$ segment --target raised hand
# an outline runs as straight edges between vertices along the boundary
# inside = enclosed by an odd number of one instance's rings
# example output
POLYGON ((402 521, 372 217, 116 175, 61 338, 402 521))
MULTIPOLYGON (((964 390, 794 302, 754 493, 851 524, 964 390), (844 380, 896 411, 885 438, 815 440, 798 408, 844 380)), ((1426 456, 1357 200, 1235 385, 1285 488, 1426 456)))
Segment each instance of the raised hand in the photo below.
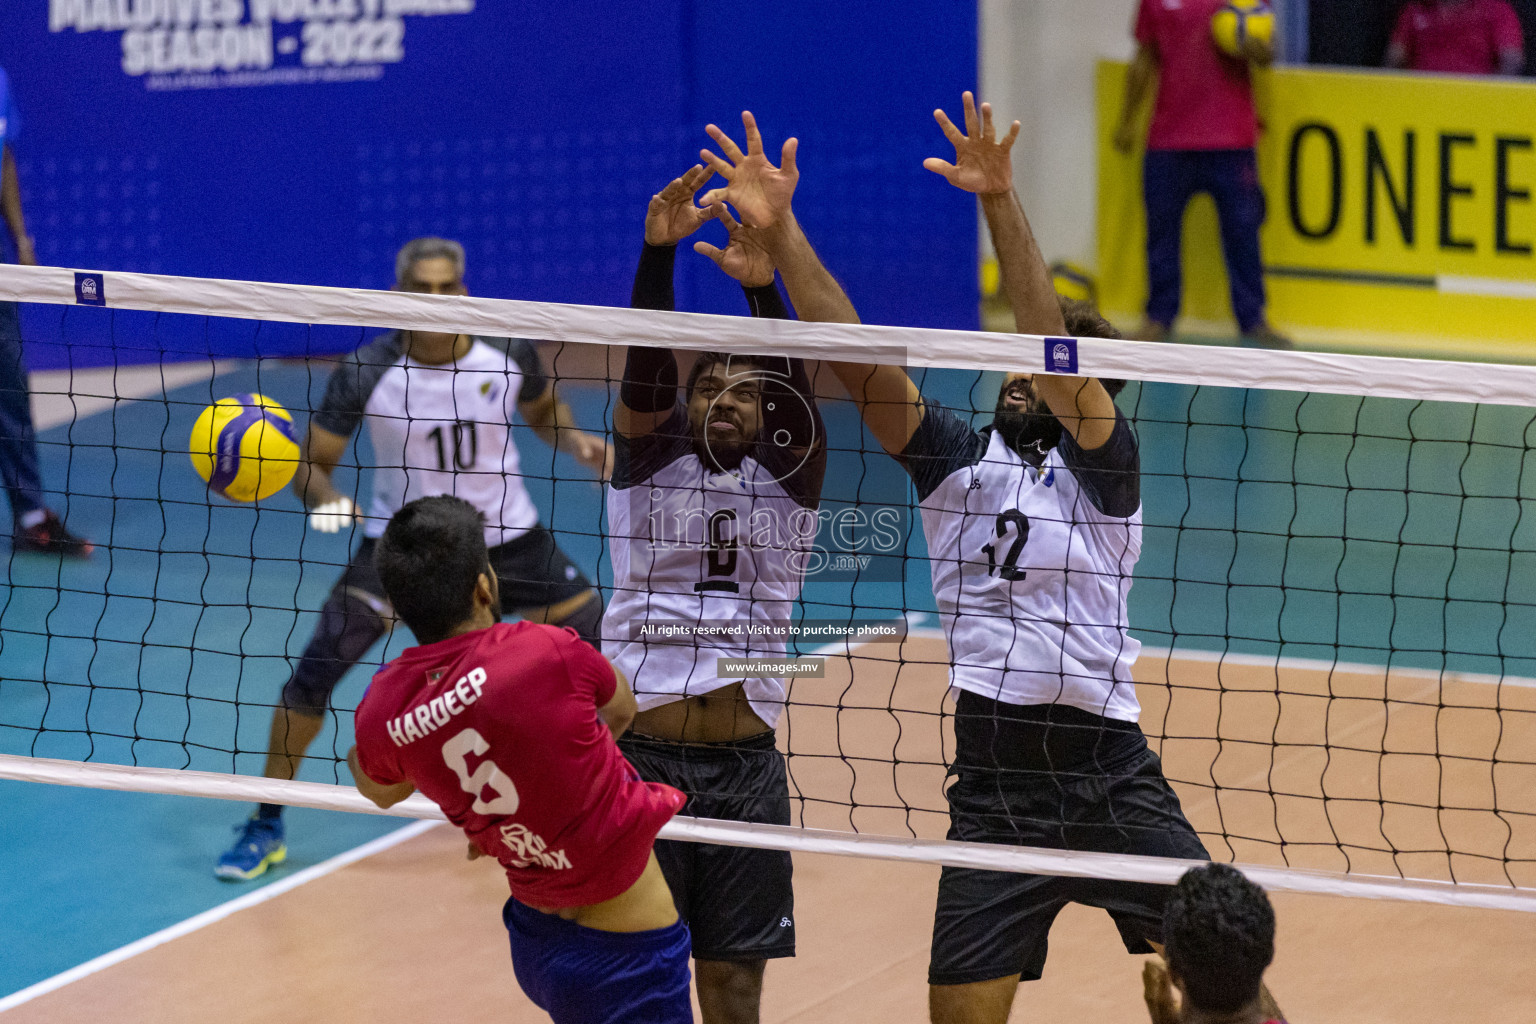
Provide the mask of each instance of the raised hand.
POLYGON ((710 211, 698 208, 694 201, 694 194, 713 177, 713 173, 700 165, 696 165, 669 183, 649 201, 645 223, 645 242, 657 246, 674 245, 693 233, 712 216, 710 211))
POLYGON ((724 250, 701 240, 694 243, 695 251, 710 258, 729 276, 737 280, 745 287, 761 287, 774 283, 774 262, 758 237, 758 229, 739 223, 724 204, 720 203, 712 207, 715 215, 725 226, 728 232, 728 245, 724 250))
POLYGON ((1181 1017, 1179 1005, 1166 967, 1160 961, 1146 961, 1143 971, 1144 998, 1152 1024, 1179 1024, 1181 1017))
POLYGON ((796 161, 798 139, 790 138, 783 144, 780 167, 774 167, 765 156, 761 136, 752 113, 744 110, 742 117, 747 143, 745 154, 717 125, 709 124, 705 130, 724 153, 727 160, 708 150, 702 150, 701 155, 707 166, 727 180, 728 186, 710 191, 701 200, 701 206, 710 207, 728 202, 740 213, 741 221, 753 228, 762 229, 770 227, 790 213, 792 197, 798 180, 796 161))
POLYGON ((979 117, 972 92, 966 91, 963 95, 965 134, 961 133, 942 110, 934 110, 934 116, 947 139, 955 146, 956 158, 953 164, 939 158, 927 158, 922 165, 927 169, 941 175, 952 184, 966 191, 983 195, 1009 192, 1013 187, 1010 151, 1020 131, 1020 123, 1016 120, 1003 140, 996 139, 990 104, 982 103, 979 117))

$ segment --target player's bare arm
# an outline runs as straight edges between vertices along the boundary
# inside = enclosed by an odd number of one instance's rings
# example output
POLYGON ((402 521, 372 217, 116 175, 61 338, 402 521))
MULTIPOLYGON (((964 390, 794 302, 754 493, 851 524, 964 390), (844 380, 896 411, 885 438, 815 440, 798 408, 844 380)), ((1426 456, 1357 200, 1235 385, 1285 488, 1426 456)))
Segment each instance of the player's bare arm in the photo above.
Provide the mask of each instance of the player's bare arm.
POLYGON ((1122 153, 1130 153, 1135 147, 1139 113, 1145 101, 1155 90, 1160 64, 1156 49, 1148 44, 1141 44, 1127 71, 1126 86, 1114 139, 1115 148, 1122 153))
POLYGON ((17 263, 24 265, 37 265, 33 240, 27 233, 23 212, 17 170, 14 157, 10 147, 6 145, 0 153, 0 213, 4 218, 17 249, 17 263))
MULTIPOLYGON (((1014 310, 1016 330, 1024 334, 1057 335, 1065 332, 1065 322, 1045 263, 1014 190, 1010 154, 1021 127, 1016 120, 1002 140, 997 137, 990 104, 982 104, 978 110, 971 92, 963 93, 965 133, 961 132, 941 109, 933 115, 957 153, 953 163, 936 158, 928 158, 924 165, 957 187, 978 195, 994 242, 1005 291, 1014 310)), ((1036 374, 1031 381, 1035 390, 1081 447, 1089 451, 1102 446, 1110 438, 1116 418, 1112 397, 1094 377, 1036 374)))
POLYGON ((607 481, 612 472, 613 458, 613 447, 603 438, 583 430, 578 426, 568 405, 559 398, 551 384, 540 397, 519 403, 518 410, 523 419, 541 440, 555 450, 570 454, 580 463, 597 474, 600 480, 607 481))
POLYGON ((350 526, 357 516, 357 509, 352 499, 340 492, 334 485, 333 475, 351 440, 311 423, 308 429, 303 446, 302 456, 291 486, 304 507, 310 511, 310 526, 320 532, 333 533, 350 526))
POLYGON ((358 791, 379 807, 387 809, 411 796, 415 791, 415 787, 409 782, 387 785, 375 781, 365 773, 358 762, 357 749, 355 745, 348 751, 347 762, 358 791))
POLYGON ((637 712, 637 703, 627 679, 622 672, 615 667, 613 670, 615 678, 615 690, 608 702, 598 708, 598 713, 616 739, 629 728, 637 712))

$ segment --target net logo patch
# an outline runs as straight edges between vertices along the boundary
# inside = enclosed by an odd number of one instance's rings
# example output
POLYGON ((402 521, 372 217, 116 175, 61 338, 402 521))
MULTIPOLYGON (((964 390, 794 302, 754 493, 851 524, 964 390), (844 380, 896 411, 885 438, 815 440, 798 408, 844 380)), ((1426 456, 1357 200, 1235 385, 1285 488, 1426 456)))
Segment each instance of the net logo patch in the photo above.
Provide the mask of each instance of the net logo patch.
POLYGON ((75 277, 75 291, 77 303, 102 306, 106 304, 104 284, 104 275, 100 273, 84 273, 76 272, 75 277))
POLYGON ((1044 341, 1045 367, 1047 372, 1074 375, 1078 373, 1078 363, 1077 340, 1073 338, 1054 338, 1046 337, 1044 341))

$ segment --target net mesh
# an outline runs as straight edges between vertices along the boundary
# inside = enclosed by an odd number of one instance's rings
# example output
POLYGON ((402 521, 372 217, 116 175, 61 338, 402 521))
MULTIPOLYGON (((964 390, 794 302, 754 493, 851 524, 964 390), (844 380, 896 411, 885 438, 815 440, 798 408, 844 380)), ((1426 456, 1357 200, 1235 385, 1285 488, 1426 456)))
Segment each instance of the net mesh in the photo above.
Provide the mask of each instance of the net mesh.
MULTIPOLYGON (((1140 437, 1144 537, 1129 604, 1132 632, 1145 646, 1134 670, 1144 731, 1211 856, 1245 863, 1536 890, 1536 440, 1536 413, 1527 405, 1444 400, 1448 384, 1417 398, 1379 397, 1367 381, 1374 362, 1360 357, 1327 374, 1301 356, 1266 354, 1293 389, 1132 380, 1116 401, 1140 437), (1293 387, 1312 373, 1317 390, 1293 387)), ((75 368, 32 376, 47 496, 72 527, 98 544, 88 562, 12 553, 0 617, 0 755, 259 775, 272 711, 359 537, 315 533, 290 491, 248 506, 213 498, 187 462, 190 424, 212 400, 256 392, 282 403, 301 427, 320 407, 336 358, 377 336, 377 329, 223 315, 245 308, 212 291, 202 314, 83 308, 8 268, 37 315, 32 325, 71 345, 75 368)), ((791 679, 778 741, 787 761, 797 827, 941 839, 948 824, 944 785, 954 746, 948 651, 939 624, 925 538, 905 473, 875 443, 829 372, 814 379, 830 453, 815 548, 826 556, 807 577, 793 615, 802 622, 902 624, 901 643, 800 639, 793 653, 825 657, 823 677, 791 679), (837 532, 837 513, 894 509, 885 548, 837 532)), ((512 428, 523 483, 563 552, 613 599, 609 524, 593 473, 519 423, 512 428)), ((601 432, 611 425, 627 332, 646 329, 657 342, 698 349, 674 316, 653 314, 580 343, 551 328, 537 353, 579 428, 601 432)), ((338 688, 301 777, 344 784, 353 709, 373 668, 411 642, 403 627, 367 652, 338 688)), ((961 350, 925 356, 912 373, 925 395, 982 424, 991 418, 999 379, 961 350)), ((372 475, 384 471, 364 431, 335 474, 337 486, 366 508, 372 475)), ((395 297, 349 294, 343 323, 400 323, 395 297)), ((739 352, 770 337, 762 323, 710 321, 739 352)), ((1139 356, 1134 344, 1099 343, 1108 367, 1119 377, 1139 356)), ((825 355, 822 341, 777 333, 771 351, 825 355)), ((1425 382, 1466 380, 1465 366, 1420 364, 1425 382)), ((520 309, 517 334, 561 309, 507 303, 520 309)))

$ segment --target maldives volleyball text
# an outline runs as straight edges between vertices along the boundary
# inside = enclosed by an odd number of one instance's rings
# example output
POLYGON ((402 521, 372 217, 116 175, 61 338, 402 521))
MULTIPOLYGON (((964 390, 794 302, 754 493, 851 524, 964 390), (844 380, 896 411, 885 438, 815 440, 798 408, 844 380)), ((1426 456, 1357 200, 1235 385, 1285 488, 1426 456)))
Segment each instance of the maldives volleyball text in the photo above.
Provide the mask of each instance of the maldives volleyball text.
POLYGON ((276 72, 270 79, 244 77, 232 83, 217 78, 193 80, 202 86, 275 84, 293 79, 291 71, 304 68, 377 67, 405 60, 406 17, 473 13, 476 0, 49 0, 49 30, 54 33, 121 32, 121 69, 128 76, 194 76, 233 72, 276 72))

